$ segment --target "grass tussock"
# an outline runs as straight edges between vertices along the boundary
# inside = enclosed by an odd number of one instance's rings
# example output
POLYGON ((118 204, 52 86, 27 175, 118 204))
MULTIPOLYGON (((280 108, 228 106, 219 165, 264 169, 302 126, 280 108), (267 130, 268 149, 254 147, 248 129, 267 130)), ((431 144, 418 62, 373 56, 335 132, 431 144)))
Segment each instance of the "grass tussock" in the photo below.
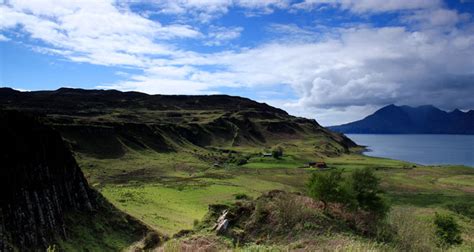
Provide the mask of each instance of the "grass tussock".
POLYGON ((410 207, 405 207, 403 208, 394 208, 388 216, 388 223, 392 226, 394 233, 393 240, 394 246, 402 251, 432 251, 437 249, 436 244, 436 239, 434 235, 434 228, 433 224, 426 220, 422 220, 413 214, 416 210, 410 207))

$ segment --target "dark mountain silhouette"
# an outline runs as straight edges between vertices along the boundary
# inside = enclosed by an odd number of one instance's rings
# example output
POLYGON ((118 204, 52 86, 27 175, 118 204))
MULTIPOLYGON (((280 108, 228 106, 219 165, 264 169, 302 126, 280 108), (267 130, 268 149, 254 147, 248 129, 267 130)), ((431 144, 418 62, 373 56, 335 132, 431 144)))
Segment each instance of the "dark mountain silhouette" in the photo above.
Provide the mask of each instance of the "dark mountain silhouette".
POLYGON ((431 105, 415 107, 405 106, 397 106, 392 104, 384 107, 372 114, 361 120, 341 125, 328 127, 332 130, 343 133, 359 133, 382 134, 474 134, 474 111, 463 112, 458 109, 448 112, 439 109, 431 105))

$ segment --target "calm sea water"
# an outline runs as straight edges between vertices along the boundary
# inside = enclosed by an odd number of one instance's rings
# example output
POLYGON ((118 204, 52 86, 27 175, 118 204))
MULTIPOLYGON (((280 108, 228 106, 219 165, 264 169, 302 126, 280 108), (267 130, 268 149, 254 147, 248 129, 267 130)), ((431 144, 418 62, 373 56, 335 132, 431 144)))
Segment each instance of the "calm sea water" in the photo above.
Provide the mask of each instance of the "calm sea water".
POLYGON ((460 164, 474 167, 474 135, 403 135, 367 134, 347 134, 347 136, 360 145, 368 146, 369 151, 364 153, 365 155, 409 161, 420 164, 432 165, 441 164, 460 164))

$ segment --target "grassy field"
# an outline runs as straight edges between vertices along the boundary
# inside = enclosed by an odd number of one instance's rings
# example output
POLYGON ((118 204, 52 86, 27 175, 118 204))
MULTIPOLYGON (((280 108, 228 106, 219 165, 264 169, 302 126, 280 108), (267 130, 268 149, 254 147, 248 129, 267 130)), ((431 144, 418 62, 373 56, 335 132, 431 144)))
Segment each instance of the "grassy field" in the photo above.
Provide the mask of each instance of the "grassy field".
POLYGON ((216 167, 210 162, 197 157, 204 155, 227 155, 229 154, 206 153, 207 150, 184 151, 168 153, 144 152, 131 152, 119 159, 96 159, 82 155, 78 155, 79 162, 91 184, 118 208, 141 220, 158 231, 170 236, 184 229, 191 229, 194 223, 202 219, 208 209, 209 204, 228 204, 235 201, 235 194, 245 194, 251 197, 258 197, 261 193, 274 189, 301 192, 305 193, 305 184, 312 172, 325 172, 314 168, 303 168, 308 161, 325 161, 329 168, 343 169, 345 172, 366 167, 376 168, 376 173, 382 180, 382 184, 386 196, 395 209, 408 209, 420 219, 429 222, 436 212, 449 212, 454 214, 463 228, 464 248, 472 248, 474 244, 474 223, 472 219, 449 210, 450 205, 466 202, 474 202, 474 169, 460 166, 424 166, 401 161, 363 156, 358 154, 349 154, 331 157, 321 156, 314 151, 314 145, 297 142, 286 146, 284 156, 280 159, 262 157, 259 153, 264 150, 257 148, 233 148, 237 155, 250 157, 245 165, 226 164, 216 167))
MULTIPOLYGON (((61 89, 53 92, 35 92, 21 93, 10 90, 9 98, 0 101, 8 108, 32 112, 42 116, 45 123, 58 130, 74 152, 76 158, 90 185, 103 194, 105 198, 118 208, 169 237, 183 229, 189 229, 207 213, 209 204, 234 202, 237 194, 244 194, 254 198, 270 190, 277 189, 305 193, 308 178, 314 173, 335 169, 343 170, 345 175, 354 170, 368 167, 373 168, 381 179, 386 198, 391 202, 393 207, 389 217, 396 224, 407 229, 407 239, 420 233, 431 233, 433 229, 430 224, 436 212, 448 212, 454 215, 463 228, 464 246, 458 248, 473 252, 474 180, 474 169, 460 166, 422 166, 408 162, 363 156, 359 154, 361 147, 354 148, 349 155, 348 148, 355 145, 347 138, 325 129, 312 120, 290 116, 283 111, 244 98, 224 96, 153 96, 142 94, 113 91, 61 89), (261 155, 277 147, 282 148, 284 154, 279 160, 261 155), (308 162, 325 162, 329 169, 323 170, 307 167, 308 162)), ((81 216, 71 219, 77 230, 71 230, 79 239, 61 246, 71 251, 78 244, 88 244, 89 251, 123 248, 137 237, 111 231, 107 216, 102 216, 99 224, 81 223, 81 216), (106 240, 107 248, 97 248, 101 240, 106 240)), ((385 250, 385 246, 358 236, 317 236, 315 246, 321 246, 329 251, 346 249, 359 250, 385 250)), ((282 244, 268 247, 260 244, 251 244, 241 250, 284 250, 301 248, 302 244, 282 244)), ((168 245, 173 246, 173 239, 168 245)), ((411 241, 415 244, 424 242, 411 241)))

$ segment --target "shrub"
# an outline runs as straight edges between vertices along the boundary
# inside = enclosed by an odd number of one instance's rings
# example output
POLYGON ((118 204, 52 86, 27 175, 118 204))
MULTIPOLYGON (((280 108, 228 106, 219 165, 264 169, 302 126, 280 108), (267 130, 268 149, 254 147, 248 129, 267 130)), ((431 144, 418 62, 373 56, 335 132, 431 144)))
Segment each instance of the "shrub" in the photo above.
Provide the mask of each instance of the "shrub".
POLYGON ((247 164, 248 160, 248 159, 244 157, 240 157, 236 159, 235 162, 236 164, 240 166, 246 164, 247 164))
POLYGON ((288 230, 294 228, 301 223, 303 229, 303 224, 307 221, 311 221, 315 214, 312 210, 308 208, 299 202, 297 200, 293 195, 286 194, 277 198, 274 203, 274 207, 273 211, 277 220, 278 226, 274 227, 277 229, 284 230, 288 230))
POLYGON ((230 163, 231 163, 235 164, 239 166, 246 164, 249 161, 247 160, 251 157, 246 156, 242 156, 238 155, 236 156, 229 156, 228 161, 230 163))
POLYGON ((474 203, 466 202, 457 202, 459 203, 455 203, 447 205, 447 208, 452 211, 458 214, 465 216, 469 218, 474 219, 474 203))
POLYGON ((252 217, 255 223, 260 223, 264 222, 269 213, 265 207, 265 204, 261 201, 257 201, 255 206, 255 210, 252 217))
POLYGON ((388 217, 388 223, 393 229, 394 234, 393 237, 393 241, 396 245, 397 250, 402 251, 433 251, 436 246, 435 241, 432 224, 426 221, 422 221, 412 214, 415 210, 412 208, 407 207, 405 208, 397 208, 391 211, 388 217))
POLYGON ((342 173, 337 170, 333 170, 329 172, 322 172, 314 173, 311 177, 307 186, 309 195, 315 199, 321 201, 324 205, 324 209, 328 209, 327 208, 328 203, 335 202, 343 202, 345 198, 345 194, 343 191, 342 182, 342 173))
POLYGON ((161 241, 161 239, 159 235, 157 233, 153 232, 149 232, 145 237, 143 243, 143 249, 146 250, 153 248, 157 246, 158 246, 161 241))
POLYGON ((283 150, 280 146, 276 146, 278 147, 273 148, 272 152, 272 156, 277 159, 281 158, 283 155, 283 150))
POLYGON ((438 245, 441 247, 449 247, 453 245, 461 244, 462 242, 460 227, 455 220, 451 215, 445 215, 436 213, 434 221, 436 231, 435 232, 438 239, 438 245))
POLYGON ((389 209, 389 205, 385 201, 379 194, 383 192, 380 189, 380 181, 375 175, 372 169, 367 168, 365 169, 357 170, 353 171, 351 175, 349 180, 347 181, 350 193, 352 198, 355 199, 359 208, 377 215, 377 217, 384 217, 388 213, 389 209))
POLYGON ((242 193, 236 193, 238 194, 234 194, 236 200, 248 200, 252 198, 247 195, 248 194, 242 193))
POLYGON ((349 177, 345 179, 342 176, 342 172, 337 170, 333 170, 329 172, 314 173, 310 179, 307 186, 309 195, 314 198, 324 203, 324 209, 327 209, 327 203, 342 203, 348 208, 354 210, 360 209, 375 215, 375 219, 379 219, 385 216, 389 210, 389 206, 381 196, 380 184, 379 180, 375 175, 371 169, 354 170, 349 177))

